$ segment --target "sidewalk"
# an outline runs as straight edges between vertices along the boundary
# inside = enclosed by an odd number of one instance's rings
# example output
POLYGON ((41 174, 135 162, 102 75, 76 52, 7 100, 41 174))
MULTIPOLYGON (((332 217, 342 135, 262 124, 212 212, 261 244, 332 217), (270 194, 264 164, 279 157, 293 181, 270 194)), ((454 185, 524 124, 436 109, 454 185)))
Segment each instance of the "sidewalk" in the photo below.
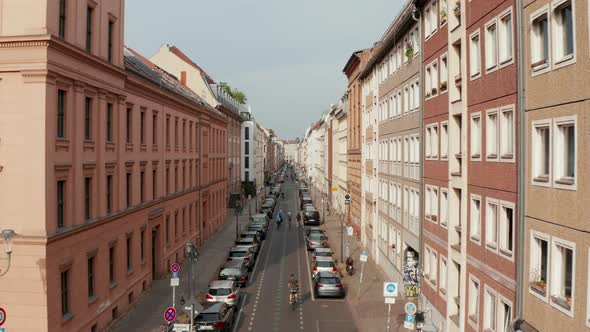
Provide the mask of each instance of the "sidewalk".
MULTIPOLYGON (((147 291, 137 303, 134 308, 127 312, 109 331, 118 332, 138 331, 147 332, 160 332, 160 324, 164 323, 163 314, 166 307, 172 306, 172 289, 169 278, 161 280, 156 280, 152 283, 152 287, 147 291)), ((194 283, 192 289, 193 297, 197 294, 206 292, 209 283, 215 276, 221 264, 225 262, 229 248, 234 245, 236 228, 236 218, 234 209, 228 209, 227 221, 219 231, 211 236, 202 246, 198 247, 199 259, 194 265, 193 272, 194 283)), ((179 313, 183 311, 179 302, 181 297, 188 301, 188 276, 189 266, 186 262, 181 265, 180 276, 180 286, 176 288, 176 307, 179 313)), ((256 203, 254 199, 246 203, 239 218, 240 228, 249 222, 249 206, 251 206, 252 215, 256 213, 256 203)))
MULTIPOLYGON (((381 268, 377 266, 370 255, 364 267, 362 284, 360 285, 361 266, 360 255, 362 250, 360 241, 353 237, 348 237, 348 244, 350 253, 354 260, 355 273, 351 277, 346 273, 345 264, 340 258, 341 238, 341 219, 333 212, 331 215, 327 215, 321 228, 325 229, 328 240, 338 262, 338 266, 347 290, 346 300, 353 314, 353 318, 359 331, 386 331, 388 316, 388 305, 384 304, 383 284, 388 278, 381 268)), ((396 299, 396 303, 391 306, 390 332, 409 331, 402 326, 405 319, 404 306, 406 301, 401 296, 396 299)), ((344 239, 344 250, 346 253, 346 239, 344 239)), ((346 237, 346 227, 344 227, 344 236, 346 237)))

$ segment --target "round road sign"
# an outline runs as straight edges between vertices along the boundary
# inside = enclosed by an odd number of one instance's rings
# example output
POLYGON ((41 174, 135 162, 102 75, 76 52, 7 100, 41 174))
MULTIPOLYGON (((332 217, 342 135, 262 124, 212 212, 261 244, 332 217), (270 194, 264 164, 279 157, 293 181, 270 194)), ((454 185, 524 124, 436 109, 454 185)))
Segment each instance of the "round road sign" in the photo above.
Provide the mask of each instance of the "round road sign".
POLYGON ((416 313, 417 309, 416 305, 415 304, 411 302, 407 302, 404 307, 405 311, 407 315, 413 315, 416 313))
POLYGON ((173 263, 172 265, 171 263, 170 270, 171 272, 176 273, 180 271, 180 265, 177 263, 173 263))
POLYGON ((167 322, 171 322, 175 320, 176 316, 176 309, 171 307, 169 307, 165 310, 164 317, 167 322))
POLYGON ((6 311, 2 308, 0 306, 0 326, 1 326, 5 323, 6 319, 6 311))

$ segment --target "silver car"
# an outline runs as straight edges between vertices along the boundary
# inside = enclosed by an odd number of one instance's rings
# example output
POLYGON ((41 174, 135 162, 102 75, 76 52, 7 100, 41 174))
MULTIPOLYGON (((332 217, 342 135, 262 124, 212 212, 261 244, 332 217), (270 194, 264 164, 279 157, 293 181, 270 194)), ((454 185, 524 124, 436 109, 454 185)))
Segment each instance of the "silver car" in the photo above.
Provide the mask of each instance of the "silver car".
POLYGON ((338 275, 334 273, 330 272, 319 272, 314 276, 313 280, 313 284, 314 292, 317 297, 327 296, 334 297, 345 297, 345 291, 342 283, 338 275))
POLYGON ((230 306, 234 306, 238 304, 240 294, 239 292, 239 288, 236 282, 228 280, 216 280, 211 282, 209 286, 209 290, 206 296, 207 302, 224 302, 230 306))
POLYGON ((242 247, 244 246, 238 247, 237 246, 231 248, 229 253, 228 260, 232 260, 243 261, 248 269, 249 270, 253 269, 254 263, 254 253, 247 247, 242 247))
POLYGON ((257 253, 258 255, 259 246, 256 240, 252 237, 243 237, 236 241, 235 242, 235 247, 246 246, 244 247, 249 247, 256 257, 257 253))
POLYGON ((312 255, 312 261, 314 261, 319 257, 329 257, 333 258, 334 253, 331 248, 315 248, 312 255))
POLYGON ((328 243, 327 242, 328 238, 326 236, 319 234, 311 234, 307 239, 307 249, 311 251, 312 250, 316 248, 325 248, 329 247, 328 243))
POLYGON ((331 257, 317 257, 315 261, 312 264, 312 275, 315 277, 316 274, 320 272, 333 272, 333 273, 337 272, 337 269, 336 264, 333 258, 331 257))

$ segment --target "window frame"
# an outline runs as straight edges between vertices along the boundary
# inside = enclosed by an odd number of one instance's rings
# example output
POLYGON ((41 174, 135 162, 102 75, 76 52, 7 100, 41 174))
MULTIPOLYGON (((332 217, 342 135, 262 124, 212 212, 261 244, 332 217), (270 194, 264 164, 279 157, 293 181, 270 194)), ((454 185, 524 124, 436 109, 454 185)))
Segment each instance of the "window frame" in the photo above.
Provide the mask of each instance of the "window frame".
POLYGON ((531 185, 547 187, 551 187, 552 183, 553 163, 552 157, 554 148, 552 143, 553 139, 553 128, 552 119, 540 119, 531 121, 531 159, 532 163, 531 178, 531 185), (544 166, 540 165, 541 162, 536 154, 537 151, 544 153, 545 149, 540 145, 540 137, 538 137, 538 130, 542 128, 546 128, 549 139, 548 144, 548 154, 545 158, 549 159, 548 164, 548 170, 547 179, 546 179, 538 174, 538 170, 544 166))
POLYGON ((470 161, 482 161, 482 112, 475 112, 470 114, 470 119, 469 152, 470 161), (478 119, 479 125, 478 131, 474 133, 475 123, 475 119, 478 119), (474 154, 474 147, 474 143, 478 145, 475 146, 479 148, 479 153, 474 154))
POLYGON ((498 61, 500 69, 508 66, 514 63, 515 55, 514 57, 515 49, 515 38, 514 30, 515 22, 513 13, 512 6, 511 6, 505 10, 498 15, 498 27, 502 29, 499 30, 499 35, 498 42, 499 40, 498 49, 498 61), (512 44, 511 47, 511 51, 508 58, 502 61, 500 48, 503 43, 502 33, 503 19, 510 16, 511 23, 510 28, 510 33, 511 37, 510 39, 512 44))
POLYGON ((469 240, 474 243, 481 245, 481 236, 482 228, 481 230, 482 216, 482 196, 474 194, 470 194, 469 209, 470 209, 469 220, 469 240), (475 205, 474 204, 475 200, 479 202, 479 218, 478 233, 474 235, 474 222, 473 218, 475 205))
POLYGON ((529 274, 528 287, 529 293, 538 298, 543 302, 548 303, 550 291, 546 288, 550 286, 551 276, 551 236, 547 234, 535 230, 531 230, 529 238, 529 274), (542 255, 539 249, 536 248, 535 240, 536 238, 547 243, 547 261, 546 266, 547 272, 546 281, 545 296, 542 295, 534 291, 531 286, 533 273, 534 273, 533 269, 538 269, 540 275, 540 271, 542 263, 542 255), (533 263, 538 263, 538 266, 533 266, 533 263), (538 262, 536 256, 533 260, 533 255, 538 256, 538 262))
POLYGON ((447 257, 440 255, 439 256, 439 283, 438 281, 439 289, 439 295, 444 299, 446 299, 448 290, 447 291, 448 283, 448 261, 447 257), (444 277, 444 285, 442 281, 444 277), (443 269, 443 262, 444 264, 444 272, 443 269))
POLYGON ((484 300, 483 307, 484 305, 483 314, 483 327, 484 331, 489 331, 493 332, 497 330, 497 323, 498 313, 497 309, 498 299, 498 292, 493 289, 487 285, 484 285, 484 300), (492 306, 494 310, 494 317, 490 317, 486 314, 488 314, 488 308, 489 310, 488 304, 492 306), (486 297, 493 296, 493 301, 488 301, 486 297), (485 326, 492 322, 493 322, 494 326, 493 328, 488 326, 485 326))
POLYGON ((486 238, 485 243, 486 249, 498 254, 499 244, 498 246, 499 238, 498 232, 499 222, 500 204, 499 200, 490 197, 486 197, 486 211, 485 218, 486 234, 486 238), (494 229, 496 237, 495 242, 490 242, 488 236, 491 229, 489 220, 489 213, 488 213, 490 205, 495 205, 496 209, 496 214, 494 222, 494 229))
POLYGON ((467 312, 467 319, 468 323, 472 326, 478 331, 479 322, 480 308, 481 283, 479 279, 472 274, 470 274, 469 279, 468 295, 467 312), (472 287, 474 285, 476 292, 475 299, 473 298, 474 294, 472 287), (473 318, 477 319, 474 322, 473 318), (475 312, 471 311, 475 310, 475 312))
MULTIPOLYGON (((499 69, 499 30, 498 19, 499 18, 495 17, 490 20, 484 25, 484 57, 485 61, 484 66, 486 74, 491 73, 499 69), (488 62, 488 55, 491 55, 491 52, 487 50, 489 47, 493 47, 493 54, 495 57, 495 63, 490 65, 488 62), (493 26, 495 27, 495 41, 488 41, 489 35, 489 28, 493 26)), ((481 40, 480 43, 481 46, 481 40)))
POLYGON ((439 208, 439 222, 440 226, 446 229, 448 228, 449 216, 449 204, 448 189, 444 187, 440 187, 439 208), (442 214, 443 216, 442 209, 443 205, 445 208, 445 212, 446 218, 443 223, 443 221, 442 214), (446 204, 443 204, 443 199, 442 201, 443 194, 444 192, 446 204))
POLYGON ((550 253, 554 261, 553 264, 549 265, 550 269, 551 283, 548 284, 549 290, 549 299, 550 305, 565 314, 573 318, 575 309, 575 295, 576 263, 576 244, 572 242, 553 236, 551 238, 551 249, 550 253), (553 293, 556 282, 557 266, 558 260, 553 256, 556 255, 557 246, 572 250, 572 270, 571 274, 572 278, 571 283, 571 302, 569 311, 564 308, 555 302, 553 293))
POLYGON ((549 4, 546 4, 530 15, 529 24, 530 27, 529 34, 531 53, 530 59, 531 65, 531 76, 536 76, 547 72, 551 70, 552 54, 552 48, 551 23, 549 4), (547 22, 547 57, 546 62, 542 63, 543 59, 536 60, 536 46, 542 45, 544 39, 539 36, 535 28, 535 22, 545 15, 547 22))
POLYGON ((448 160, 449 149, 449 145, 448 124, 448 120, 445 120, 440 123, 441 127, 440 136, 440 159, 443 160, 448 160), (443 142, 445 142, 444 149, 443 148, 443 142), (444 131, 443 131, 443 128, 447 128, 444 131), (443 133, 444 132, 444 140, 443 137, 443 133), (443 151, 445 151, 444 155, 443 151))
MULTIPOLYGON (((578 176, 578 148, 580 140, 578 138, 578 133, 579 129, 578 127, 577 114, 566 116, 552 119, 553 126, 552 145, 553 145, 551 162, 554 171, 551 180, 553 187, 558 189, 577 190, 578 176), (559 171, 562 166, 560 164, 560 158, 555 157, 562 154, 564 146, 562 140, 560 127, 572 125, 574 129, 574 177, 571 178, 572 184, 568 184, 563 181, 570 180, 569 177, 558 175, 559 171)), ((565 164, 564 168, 568 168, 565 164)))
POLYGON ((481 50, 481 35, 479 27, 469 35, 469 76, 471 81, 481 78, 482 74, 481 50), (474 59, 476 59, 473 54, 475 52, 477 53, 478 67, 477 71, 474 71, 473 64, 474 59), (478 38, 477 47, 474 43, 474 39, 476 37, 478 38), (478 48, 475 51, 474 48, 478 48))
POLYGON ((448 93, 449 89, 449 84, 448 63, 448 54, 446 51, 445 53, 441 55, 439 60, 440 64, 439 71, 439 91, 441 95, 444 94, 448 93), (445 67, 444 73, 445 71, 445 78, 444 82, 442 79, 443 75, 443 63, 445 64, 444 69, 445 67), (446 83, 446 87, 443 91, 442 89, 442 82, 446 83))
POLYGON ((516 110, 515 105, 507 105, 500 107, 498 111, 499 129, 499 144, 498 146, 500 162, 507 162, 511 163, 515 162, 516 154, 516 139, 517 141, 516 132, 516 110), (512 154, 502 152, 504 140, 503 139, 507 136, 504 128, 507 122, 504 121, 504 113, 512 112, 512 123, 511 138, 512 136, 511 148, 512 154))
POLYGON ((514 261, 515 253, 515 247, 516 235, 515 237, 516 229, 516 204, 512 202, 504 201, 500 200, 498 205, 499 211, 497 228, 498 244, 498 255, 512 262, 514 261), (512 229, 511 236, 512 250, 509 255, 507 249, 502 248, 501 240, 502 234, 502 230, 504 219, 503 220, 504 212, 504 208, 508 208, 512 210, 512 229))
POLYGON ((553 54, 552 69, 558 69, 572 64, 576 62, 576 41, 576 17, 575 0, 555 0, 551 2, 550 10, 551 14, 551 19, 549 23, 549 28, 551 32, 552 45, 550 49, 553 54), (554 48, 559 44, 554 40, 559 37, 557 29, 558 29, 557 24, 558 25, 555 12, 565 5, 564 4, 569 2, 572 12, 572 33, 573 49, 572 54, 567 55, 563 56, 559 59, 557 57, 557 50, 554 48))
POLYGON ((486 119, 485 131, 486 129, 486 147, 485 145, 486 151, 485 156, 486 156, 485 160, 488 162, 498 162, 500 159, 500 113, 498 108, 494 108, 485 111, 486 116, 485 121, 486 119), (496 126, 495 130, 491 130, 490 125, 491 122, 490 119, 491 114, 496 116, 496 126), (494 141, 496 153, 492 154, 489 153, 490 147, 490 142, 494 141), (496 137, 492 140, 489 134, 493 132, 496 137))

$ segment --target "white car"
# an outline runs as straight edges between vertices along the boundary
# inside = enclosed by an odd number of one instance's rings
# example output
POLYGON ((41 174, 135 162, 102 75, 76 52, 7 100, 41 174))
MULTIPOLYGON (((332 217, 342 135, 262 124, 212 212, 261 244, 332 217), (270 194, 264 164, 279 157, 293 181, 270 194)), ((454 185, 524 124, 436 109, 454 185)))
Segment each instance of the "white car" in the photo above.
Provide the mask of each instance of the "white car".
POLYGON ((314 260, 312 264, 313 268, 312 274, 313 278, 319 272, 333 272, 333 273, 337 272, 337 269, 336 264, 333 258, 331 257, 318 257, 314 260))
POLYGON ((238 304, 239 298, 239 288, 236 282, 228 280, 216 280, 211 282, 209 286, 209 290, 206 296, 207 302, 224 302, 229 305, 234 306, 238 304))

